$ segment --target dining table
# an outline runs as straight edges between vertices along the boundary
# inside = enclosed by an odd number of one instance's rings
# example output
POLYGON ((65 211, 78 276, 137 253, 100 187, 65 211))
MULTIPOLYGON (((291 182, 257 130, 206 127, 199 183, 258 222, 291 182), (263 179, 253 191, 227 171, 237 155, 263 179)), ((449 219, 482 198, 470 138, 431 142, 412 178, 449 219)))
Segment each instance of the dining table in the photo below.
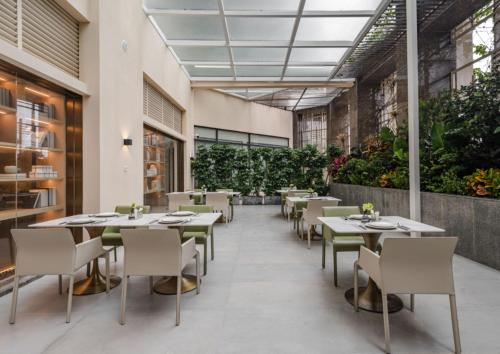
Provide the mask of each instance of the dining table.
MULTIPOLYGON (((91 239, 101 237, 106 227, 127 228, 152 228, 156 229, 161 228, 174 228, 178 229, 181 236, 184 227, 194 226, 212 227, 215 223, 222 215, 222 213, 203 213, 186 216, 177 216, 178 222, 163 224, 162 219, 171 214, 161 213, 157 213, 143 214, 141 218, 131 219, 128 214, 100 213, 98 214, 83 214, 75 215, 49 220, 29 225, 30 228, 79 228, 86 229, 91 239), (88 222, 84 223, 78 221, 87 219, 88 222)), ((88 295, 101 293, 106 291, 106 284, 104 275, 100 272, 98 258, 92 262, 92 268, 90 275, 74 284, 73 295, 88 295)), ((153 286, 156 293, 172 295, 176 293, 176 277, 164 277, 153 286)), ((196 289, 196 276, 183 273, 182 286, 182 292, 187 292, 196 289)), ((113 288, 119 285, 121 281, 121 277, 114 275, 110 275, 110 287, 113 288)))
MULTIPOLYGON (((317 217, 321 222, 335 233, 340 235, 345 234, 358 234, 362 236, 366 247, 372 251, 377 253, 377 245, 382 234, 390 236, 403 236, 402 233, 441 233, 446 230, 406 218, 398 216, 383 216, 376 221, 386 223, 385 229, 382 225, 368 222, 363 222, 357 218, 341 217, 317 217), (377 224, 378 228, 374 227, 377 224)), ((382 298, 381 291, 373 280, 369 277, 367 285, 358 287, 359 301, 359 308, 372 312, 382 313, 382 298)), ((388 311, 392 313, 401 310, 403 306, 402 300, 396 294, 388 294, 388 311)), ((350 304, 354 306, 354 288, 350 288, 345 293, 345 298, 350 304)))

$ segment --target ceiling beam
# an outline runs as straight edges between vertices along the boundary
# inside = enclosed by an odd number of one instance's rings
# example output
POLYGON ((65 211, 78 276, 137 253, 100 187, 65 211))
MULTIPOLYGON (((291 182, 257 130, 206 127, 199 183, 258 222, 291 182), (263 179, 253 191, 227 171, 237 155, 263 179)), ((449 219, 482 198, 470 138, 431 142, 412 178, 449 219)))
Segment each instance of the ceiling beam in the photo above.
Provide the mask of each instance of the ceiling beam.
MULTIPOLYGON (((292 47, 309 48, 349 48, 353 45, 353 41, 295 41, 292 47)), ((288 48, 290 41, 284 40, 285 41, 268 40, 260 41, 256 40, 240 41, 231 41, 230 39, 229 44, 232 47, 275 47, 288 48)), ((221 47, 226 45, 226 40, 179 40, 165 39, 166 44, 169 46, 186 46, 221 47)))
MULTIPOLYGON (((289 11, 267 10, 263 11, 255 10, 225 10, 224 13, 226 17, 279 17, 292 18, 297 16, 297 10, 289 11)), ((302 17, 370 17, 376 14, 374 10, 342 10, 338 11, 303 11, 302 17)), ((172 15, 215 16, 219 15, 219 10, 200 10, 178 9, 163 9, 145 8, 146 15, 172 15)))
POLYGON ((281 79, 282 80, 285 75, 287 68, 288 62, 290 58, 292 47, 294 43, 300 22, 301 17, 304 9, 305 4, 305 0, 300 0, 298 8, 293 27, 289 44, 287 49, 287 53, 285 59, 284 65, 282 70, 281 79))
MULTIPOLYGON (((184 65, 203 65, 226 66, 231 65, 231 61, 183 61, 179 60, 179 64, 184 65)), ((337 62, 289 62, 289 66, 295 67, 293 66, 316 67, 327 67, 339 65, 337 62)), ((283 62, 279 62, 273 61, 269 62, 259 61, 238 62, 234 61, 233 64, 238 66, 283 66, 284 64, 283 62)))
POLYGON ((299 103, 306 92, 307 90, 307 88, 305 88, 302 93, 300 97, 296 102, 293 108, 292 107, 293 112, 299 104, 299 103))
POLYGON ((233 73, 233 78, 236 78, 236 72, 234 64, 234 57, 232 49, 229 45, 230 39, 228 27, 227 20, 224 14, 224 6, 222 0, 218 0, 218 3, 219 15, 221 19, 224 31, 225 41, 226 46, 228 53, 229 56, 231 69, 233 73))
POLYGON ((354 84, 354 80, 346 79, 348 80, 322 81, 245 81, 219 80, 221 81, 196 80, 200 78, 192 78, 191 87, 196 88, 212 89, 221 88, 333 88, 351 88, 354 84))

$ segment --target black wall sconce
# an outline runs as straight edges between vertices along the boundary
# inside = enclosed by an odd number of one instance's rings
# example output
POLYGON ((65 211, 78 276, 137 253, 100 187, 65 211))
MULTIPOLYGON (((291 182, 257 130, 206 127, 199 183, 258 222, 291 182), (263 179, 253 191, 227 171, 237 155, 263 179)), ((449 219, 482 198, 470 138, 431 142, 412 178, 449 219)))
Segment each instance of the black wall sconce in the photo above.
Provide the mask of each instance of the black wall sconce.
POLYGON ((128 139, 123 139, 123 145, 126 146, 131 146, 132 144, 132 139, 126 138, 128 139))

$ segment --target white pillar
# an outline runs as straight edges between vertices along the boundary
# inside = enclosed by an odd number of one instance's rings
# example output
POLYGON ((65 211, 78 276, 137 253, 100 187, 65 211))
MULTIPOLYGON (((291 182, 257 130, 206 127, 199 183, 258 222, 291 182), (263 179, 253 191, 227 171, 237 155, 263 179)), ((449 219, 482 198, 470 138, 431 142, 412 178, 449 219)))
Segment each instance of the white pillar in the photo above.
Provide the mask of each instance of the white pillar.
POLYGON ((408 123, 409 145, 409 174, 410 196, 410 218, 419 222, 421 218, 420 201, 420 170, 419 147, 419 96, 418 89, 419 85, 418 76, 418 39, 417 16, 417 0, 406 0, 407 36, 407 73, 408 95, 408 123))

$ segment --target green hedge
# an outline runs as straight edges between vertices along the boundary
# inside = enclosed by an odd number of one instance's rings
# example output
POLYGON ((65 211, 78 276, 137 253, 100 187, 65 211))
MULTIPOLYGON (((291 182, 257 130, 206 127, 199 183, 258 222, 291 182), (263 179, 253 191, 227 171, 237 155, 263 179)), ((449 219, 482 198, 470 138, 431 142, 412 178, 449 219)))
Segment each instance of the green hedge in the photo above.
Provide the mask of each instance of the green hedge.
POLYGON ((204 186, 209 190, 215 190, 219 188, 232 188, 246 195, 263 191, 268 195, 273 195, 277 189, 292 184, 300 189, 307 188, 312 188, 323 195, 329 191, 324 179, 325 172, 329 159, 328 154, 320 152, 315 146, 309 145, 300 149, 293 149, 287 148, 277 149, 263 148, 241 149, 222 144, 216 144, 209 147, 199 146, 196 153, 196 157, 192 162, 192 171, 197 189, 204 186))

